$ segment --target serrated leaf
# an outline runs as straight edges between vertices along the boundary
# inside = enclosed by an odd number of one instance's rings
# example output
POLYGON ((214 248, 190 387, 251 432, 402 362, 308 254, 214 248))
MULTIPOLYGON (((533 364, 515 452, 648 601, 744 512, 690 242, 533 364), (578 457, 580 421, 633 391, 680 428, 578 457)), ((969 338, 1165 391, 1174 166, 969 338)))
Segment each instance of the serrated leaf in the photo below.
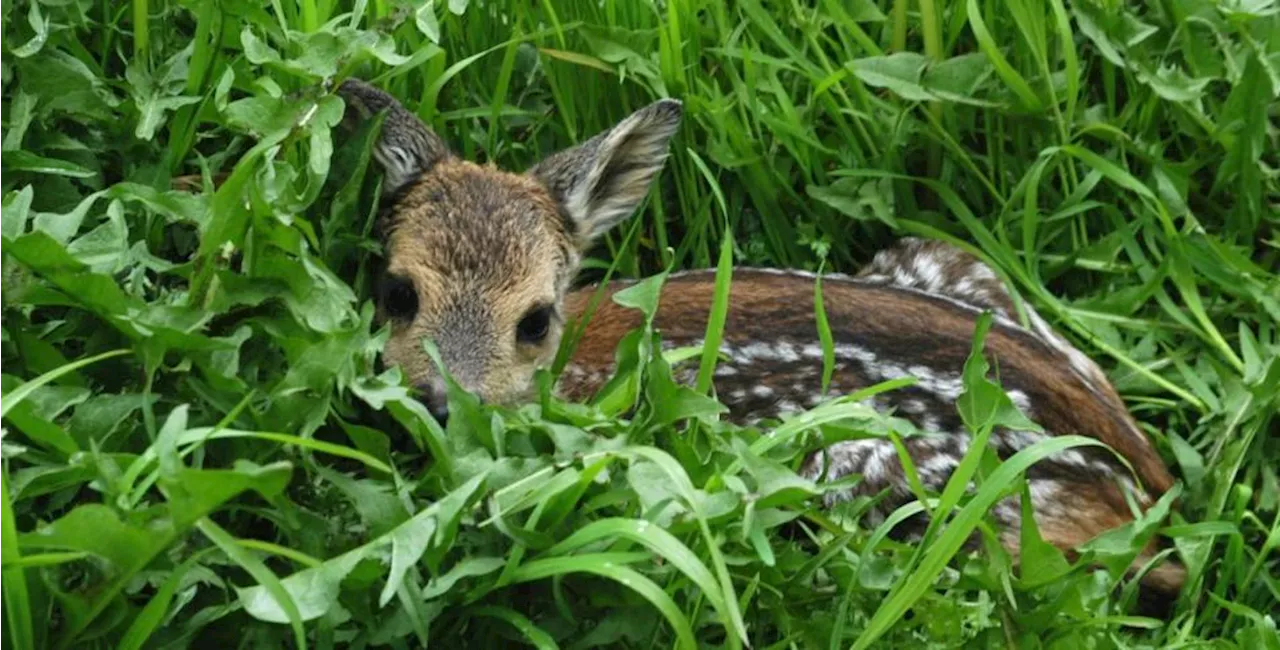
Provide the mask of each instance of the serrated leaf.
POLYGON ((849 178, 837 180, 828 186, 806 185, 805 190, 809 196, 858 221, 876 220, 894 228, 899 227, 895 216, 891 181, 887 179, 859 179, 849 178))
POLYGON ((76 508, 66 515, 32 532, 19 535, 19 542, 23 547, 82 551, 103 558, 121 570, 138 564, 142 559, 154 554, 166 543, 165 536, 171 530, 168 523, 161 519, 144 528, 122 520, 117 513, 107 506, 96 504, 88 504, 76 508))
POLYGON ((665 273, 646 278, 631 286, 612 293, 612 300, 619 305, 640 310, 645 315, 647 319, 651 319, 656 313, 666 277, 665 273))
POLYGON ((162 479, 161 484, 165 485, 177 525, 184 528, 194 525, 198 519, 241 492, 252 489, 269 500, 280 494, 290 480, 292 473, 292 463, 280 461, 263 466, 238 458, 230 470, 203 470, 183 469, 170 480, 162 479))
POLYGON ((1141 67, 1136 71, 1138 79, 1146 84, 1159 96, 1170 101, 1181 102, 1193 101, 1202 97, 1204 89, 1213 80, 1207 77, 1193 78, 1189 76, 1181 69, 1175 66, 1167 65, 1162 65, 1153 73, 1141 67))
POLYGON ((250 25, 246 24, 241 31, 240 40, 246 58, 252 63, 260 65, 280 61, 280 55, 275 49, 259 38, 250 25))
POLYGON ((43 15, 38 2, 31 2, 28 11, 28 23, 35 33, 27 42, 10 50, 13 56, 20 58, 27 58, 40 51, 48 39, 51 19, 43 15))
POLYGON ((4 151, 16 150, 21 148, 26 132, 35 118, 35 109, 38 101, 36 97, 27 93, 20 86, 9 103, 8 129, 4 134, 2 143, 0 147, 4 151))
POLYGON ((595 57, 575 52, 565 51, 549 48, 539 48, 539 52, 552 58, 594 69, 610 74, 615 74, 614 68, 600 59, 595 57))
POLYGON ((15 192, 10 192, 5 195, 2 210, 0 214, 0 235, 7 239, 13 239, 24 233, 26 229, 34 191, 31 185, 25 185, 22 190, 15 192))
POLYGON ((967 428, 975 432, 991 427, 1005 427, 1012 430, 1043 433, 1044 429, 1021 412, 1000 386, 987 379, 986 374, 990 367, 982 353, 983 342, 992 322, 991 312, 984 312, 978 319, 975 326, 973 350, 967 359, 962 374, 964 390, 957 400, 956 406, 967 428))
POLYGON ((728 411, 727 407, 715 399, 699 392, 688 386, 676 383, 671 376, 671 369, 665 360, 658 356, 650 362, 648 369, 649 380, 645 387, 646 400, 650 409, 649 416, 645 422, 646 426, 661 428, 682 420, 711 416, 728 411))
POLYGON ((444 574, 434 578, 423 588, 421 596, 425 600, 430 600, 444 595, 451 591, 458 582, 466 578, 483 576, 491 574, 503 568, 507 562, 505 558, 491 557, 468 557, 461 561, 444 574))
POLYGON ((426 1, 416 9, 414 14, 416 28, 432 43, 438 45, 440 41, 440 29, 438 20, 435 14, 434 1, 426 1))
POLYGON ((139 100, 138 106, 140 115, 135 131, 135 137, 144 140, 149 140, 153 138, 157 130, 161 126, 166 113, 200 101, 201 97, 179 96, 173 97, 151 97, 139 100))
POLYGON ((33 230, 48 233, 53 239, 62 244, 66 244, 80 229, 89 211, 104 194, 104 192, 95 192, 82 199, 73 210, 66 213, 53 213, 41 212, 36 214, 33 219, 33 230))
POLYGON ((91 178, 97 173, 71 162, 42 156, 26 150, 14 150, 5 153, 0 160, 8 173, 19 172, 25 172, 69 177, 74 178, 91 178))
POLYGON ((876 4, 873 0, 853 0, 845 8, 851 19, 857 22, 882 22, 886 20, 886 16, 876 4))
POLYGON ((423 557, 433 573, 438 571, 440 561, 447 549, 453 545, 459 521, 466 509, 478 499, 487 476, 480 473, 451 493, 391 532, 389 540, 392 546, 392 561, 386 585, 380 597, 380 604, 385 604, 399 587, 409 567, 423 557))
POLYGON ((941 98, 956 101, 970 101, 983 83, 993 72, 993 66, 982 53, 971 53, 953 57, 931 64, 925 70, 921 80, 921 86, 931 93, 941 98))
POLYGON ((799 502, 821 493, 810 480, 804 479, 787 467, 775 461, 755 455, 743 440, 735 438, 733 442, 734 451, 742 462, 743 466, 755 481, 756 489, 752 495, 757 509, 766 509, 799 502))
MULTIPOLYGON (((303 621, 313 620, 322 616, 336 604, 342 580, 363 560, 382 556, 389 550, 391 554, 391 567, 385 586, 379 598, 380 604, 385 604, 397 591, 408 568, 424 555, 434 556, 427 563, 438 568, 438 559, 453 543, 458 519, 468 507, 478 499, 485 476, 479 475, 386 534, 350 551, 324 562, 320 566, 300 571, 279 582, 293 600, 303 621)), ((237 590, 241 603, 250 615, 260 620, 277 623, 289 622, 289 617, 264 587, 260 585, 237 590)))
POLYGON ((127 354, 129 350, 120 349, 78 360, 49 371, 9 392, 0 397, 0 417, 7 415, 12 408, 21 403, 35 391, 41 387, 46 385, 63 375, 106 359, 127 354))
POLYGON ((871 86, 887 88, 905 99, 915 101, 926 101, 936 98, 919 84, 928 61, 923 55, 912 52, 900 52, 891 55, 868 57, 849 62, 845 66, 865 83, 871 86))
POLYGON ((108 207, 105 220, 96 227, 73 241, 67 247, 67 252, 76 258, 96 273, 112 274, 118 271, 131 261, 130 247, 122 204, 114 199, 108 207))
POLYGON ((23 73, 22 81, 25 91, 41 99, 41 113, 63 111, 97 120, 112 120, 115 115, 113 110, 121 101, 85 62, 60 49, 47 48, 31 57, 20 60, 18 66, 23 73))

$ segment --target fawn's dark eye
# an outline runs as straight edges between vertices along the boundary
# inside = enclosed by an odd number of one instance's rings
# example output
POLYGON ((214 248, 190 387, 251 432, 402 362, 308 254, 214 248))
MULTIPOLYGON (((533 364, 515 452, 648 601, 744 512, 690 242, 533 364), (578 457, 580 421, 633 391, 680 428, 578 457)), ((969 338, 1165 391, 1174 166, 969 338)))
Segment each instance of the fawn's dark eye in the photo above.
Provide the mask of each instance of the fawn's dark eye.
POLYGON ((381 283, 379 289, 379 300, 383 308, 389 317, 396 320, 412 320, 418 310, 418 298, 413 283, 407 278, 396 276, 388 276, 381 283))
POLYGON ((551 306, 541 306, 530 309, 517 325, 517 340, 522 343, 529 344, 541 343, 547 336, 550 326, 552 311, 551 306))

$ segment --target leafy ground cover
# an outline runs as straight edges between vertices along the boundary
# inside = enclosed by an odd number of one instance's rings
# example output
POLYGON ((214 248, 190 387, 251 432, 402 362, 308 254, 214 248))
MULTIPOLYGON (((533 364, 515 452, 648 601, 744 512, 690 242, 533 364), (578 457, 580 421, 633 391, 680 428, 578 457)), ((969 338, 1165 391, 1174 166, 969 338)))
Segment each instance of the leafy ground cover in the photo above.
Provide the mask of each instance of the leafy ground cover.
MULTIPOLYGON (((1280 355, 1279 7, 1274 1, 1173 0, 1136 6, 1090 0, 618 2, 136 1, 4 3, 3 104, 3 586, 5 647, 745 647, 1277 648, 1280 355), (584 275, 648 276, 665 269, 735 264, 852 271, 901 234, 945 238, 979 253, 1051 322, 1102 364, 1182 481, 1173 504, 1099 542, 1071 563, 1023 531, 1028 560, 1018 569, 991 544, 961 549, 989 499, 1021 489, 1019 471, 1065 438, 998 465, 971 460, 977 490, 942 494, 925 542, 905 545, 858 523, 865 501, 824 512, 792 469, 817 436, 885 435, 886 421, 840 399, 779 425, 773 436, 716 422, 714 400, 675 385, 644 330, 621 351, 624 400, 591 406, 546 399, 514 411, 482 407, 463 395, 443 431, 375 359, 385 334, 372 321, 370 285, 380 263, 372 226, 378 180, 368 156, 372 125, 346 130, 332 82, 354 74, 392 90, 466 157, 518 168, 593 134, 658 96, 684 99, 687 117, 659 186, 638 216, 595 252, 584 275), (1158 530, 1172 539, 1191 580, 1162 618, 1138 612, 1136 586, 1120 572, 1140 542, 1158 530)), ((981 407, 1002 403, 977 353, 967 387, 981 407)), ((991 408, 966 415, 975 431, 991 427, 991 408)), ((652 299, 644 285, 630 296, 640 310, 652 299)))

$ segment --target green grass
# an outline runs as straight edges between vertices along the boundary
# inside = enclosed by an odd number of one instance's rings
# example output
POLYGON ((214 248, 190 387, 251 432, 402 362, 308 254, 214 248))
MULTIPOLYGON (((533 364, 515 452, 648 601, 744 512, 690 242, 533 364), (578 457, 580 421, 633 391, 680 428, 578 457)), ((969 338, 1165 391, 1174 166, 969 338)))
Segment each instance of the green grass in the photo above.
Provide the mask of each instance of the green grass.
MULTIPOLYGON (((4 3, 3 8, 3 607, 5 648, 346 647, 726 647, 1279 648, 1280 297, 1280 5, 1189 0, 1125 5, 1084 0, 625 2, 204 1, 4 3), (624 341, 611 396, 590 407, 545 398, 518 410, 491 410, 456 394, 457 410, 444 430, 374 361, 385 334, 371 323, 370 289, 380 261, 372 227, 378 181, 368 159, 370 128, 343 129, 331 82, 351 74, 373 80, 404 100, 463 156, 517 169, 586 138, 659 96, 682 98, 687 116, 659 185, 641 212, 594 251, 583 276, 651 276, 672 268, 754 265, 852 271, 900 235, 952 240, 988 260, 1027 301, 1105 368, 1182 483, 1152 516, 1102 539, 1073 563, 1022 530, 1028 563, 1019 570, 992 544, 984 506, 1021 486, 1020 471, 1037 458, 1089 439, 1059 437, 998 464, 967 458, 979 489, 929 495, 873 530, 856 525, 862 502, 823 512, 793 469, 813 441, 883 432, 886 423, 853 400, 834 401, 781 424, 773 436, 720 423, 706 390, 713 356, 703 355, 697 390, 676 387, 646 328, 624 341), (1163 620, 1135 611, 1135 585, 1121 570, 1156 530, 1172 539, 1191 581, 1163 620), (948 516, 918 545, 887 538, 890 523, 923 509, 948 516), (975 528, 988 540, 977 552, 960 546, 975 528)), ((992 414, 966 422, 980 435, 1004 412, 976 354, 967 387, 992 414)), ((651 307, 650 284, 624 297, 637 309, 651 307)))

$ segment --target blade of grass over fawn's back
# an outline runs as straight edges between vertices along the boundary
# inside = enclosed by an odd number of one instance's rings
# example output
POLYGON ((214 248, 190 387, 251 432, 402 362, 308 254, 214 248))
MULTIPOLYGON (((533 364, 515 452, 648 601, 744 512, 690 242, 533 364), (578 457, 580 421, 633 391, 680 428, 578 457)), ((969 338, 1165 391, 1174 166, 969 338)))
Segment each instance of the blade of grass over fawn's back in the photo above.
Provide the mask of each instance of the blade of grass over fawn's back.
MULTIPOLYGON (((5 647, 633 647, 1276 647, 1275 612, 1280 610, 1280 437, 1280 238, 1278 15, 1269 2, 1109 3, 1051 0, 541 2, 286 0, 266 3, 16 2, 4 6, 0 366, 5 647), (590 331, 569 322, 544 379, 519 405, 459 399, 442 425, 421 398, 411 370, 388 362, 385 175, 377 146, 389 120, 358 120, 337 88, 360 79, 396 98, 463 160, 521 173, 663 99, 679 99, 681 115, 659 174, 619 225, 586 247, 574 286, 658 277, 623 294, 602 286, 586 303, 589 314, 627 312, 642 324, 607 351, 609 381, 579 401, 559 398, 548 382, 570 378, 590 331), (928 464, 906 454, 918 436, 907 412, 880 413, 873 405, 933 384, 907 376, 838 392, 850 325, 885 317, 883 308, 848 316, 838 301, 841 284, 905 235, 943 241, 974 255, 1011 288, 1011 319, 1034 329, 1033 313, 1099 366, 1176 482, 1163 501, 1072 553, 1057 549, 1043 520, 998 532, 994 505, 1036 500, 1036 477, 1073 453, 1113 458, 1084 430, 1036 441, 1001 460, 978 443, 957 456, 951 482, 930 483, 928 464), (800 296, 818 400, 776 420, 735 424, 725 381, 735 366, 735 302, 753 291, 744 266, 816 272, 800 296), (884 509, 889 493, 834 499, 869 482, 867 475, 816 484, 798 474, 817 446, 885 444, 904 454, 906 504, 884 509), (667 350, 674 327, 653 316, 689 270, 705 269, 708 287, 694 342, 667 350), (1179 594, 1153 597, 1137 573, 1150 558, 1179 560, 1189 577, 1179 594), (1015 559, 999 537, 1021 544, 1015 559)), ((939 411, 980 442, 1035 427, 1015 417, 1017 362, 975 354, 965 378, 977 389, 939 411)), ((745 391, 772 391, 783 374, 759 365, 745 391)), ((911 350, 941 345, 919 321, 911 350)))
POLYGON ((35 625, 28 587, 27 575, 21 566, 10 568, 11 564, 16 565, 23 556, 16 539, 17 531, 9 494, 8 481, 4 474, 0 474, 0 522, 0 531, 4 536, 3 550, 5 563, 3 587, 5 606, 5 622, 8 629, 7 638, 11 648, 35 647, 35 625))

